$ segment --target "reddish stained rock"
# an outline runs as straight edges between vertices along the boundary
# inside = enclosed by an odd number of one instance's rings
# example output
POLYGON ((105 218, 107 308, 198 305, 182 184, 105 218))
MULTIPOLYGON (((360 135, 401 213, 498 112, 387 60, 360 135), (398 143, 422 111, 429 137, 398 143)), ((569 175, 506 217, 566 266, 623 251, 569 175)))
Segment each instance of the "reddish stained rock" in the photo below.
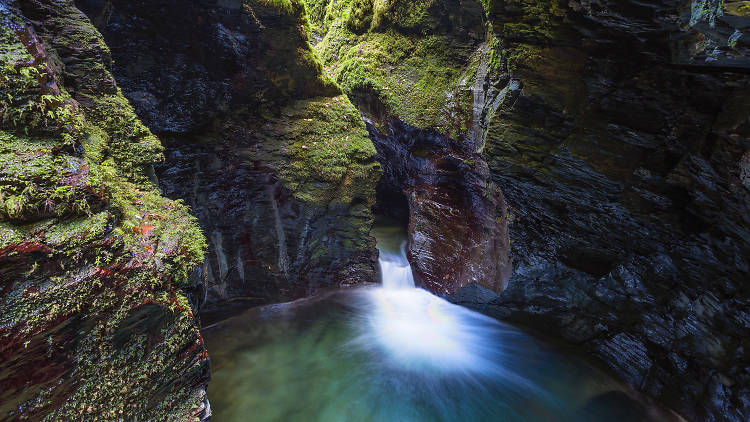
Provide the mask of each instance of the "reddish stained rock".
MULTIPOLYGON (((6 153, 7 160, 15 161, 4 181, 33 185, 34 196, 27 195, 22 211, 1 216, 3 241, 0 252, 0 420, 103 420, 119 414, 125 419, 188 420, 209 418, 204 387, 210 377, 195 315, 185 309, 191 293, 191 270, 202 262, 202 238, 185 209, 160 196, 139 171, 141 165, 159 157, 153 142, 141 142, 147 134, 114 88, 114 81, 108 71, 107 50, 95 30, 70 0, 31 0, 9 3, 0 15, 0 25, 22 21, 17 31, 2 39, 3 46, 21 52, 25 46, 34 58, 23 55, 24 67, 54 68, 66 88, 55 91, 56 84, 40 81, 41 89, 9 81, 38 103, 51 101, 37 96, 48 93, 106 99, 102 105, 94 101, 62 115, 58 124, 37 129, 30 127, 27 136, 33 140, 50 140, 28 154, 6 153), (129 230, 140 223, 127 218, 134 214, 152 215, 169 208, 168 221, 153 218, 143 232, 156 242, 167 236, 159 236, 171 228, 175 238, 173 250, 185 249, 184 255, 164 254, 158 259, 139 250, 141 238, 129 230), (59 141, 79 119, 88 123, 74 130, 107 132, 104 142, 110 161, 104 163, 88 154, 78 132, 64 147, 59 141), (132 307, 148 296, 158 302, 140 312, 132 307), (129 211, 127 201, 136 195, 143 204, 129 211), (99 121, 96 112, 116 116, 118 121, 99 121), (110 196, 115 199, 110 210, 99 214, 110 196), (127 154, 111 146, 127 147, 127 154), (46 57, 40 43, 48 47, 46 57)), ((15 129, 1 121, 0 129, 14 137, 15 129)))
POLYGON ((33 57, 33 61, 32 65, 42 70, 38 75, 38 79, 42 94, 60 95, 60 90, 57 81, 56 75, 48 64, 47 57, 44 47, 34 31, 30 26, 21 24, 12 24, 11 26, 15 33, 19 37, 29 53, 33 57))
POLYGON ((146 236, 154 229, 154 226, 149 224, 142 224, 138 226, 134 226, 132 229, 134 233, 139 234, 146 236))
MULTIPOLYGON (((24 398, 33 398, 32 392, 36 389, 46 389, 56 386, 61 378, 74 369, 75 365, 72 359, 72 352, 77 341, 77 331, 83 327, 79 319, 65 316, 47 325, 43 333, 32 337, 9 337, 16 339, 6 343, 0 343, 0 358, 3 364, 0 374, 3 387, 0 391, 0 403, 22 402, 24 398)), ((51 390, 51 394, 46 404, 29 411, 26 415, 40 415, 64 402, 70 392, 70 384, 63 384, 51 390)), ((0 337, 6 337, 4 331, 17 329, 15 326, 0 330, 0 337)))
POLYGON ((0 250, 0 259, 14 252, 22 253, 26 253, 39 252, 48 253, 52 250, 45 244, 37 241, 29 240, 16 244, 12 244, 0 250))
POLYGON ((482 157, 473 152, 468 144, 454 141, 434 131, 417 129, 392 119, 386 128, 390 135, 381 133, 373 125, 368 125, 371 137, 378 151, 378 158, 385 172, 378 187, 378 203, 387 205, 378 211, 400 219, 408 219, 409 229, 408 256, 418 285, 438 294, 452 294, 465 285, 478 284, 499 293, 505 288, 511 271, 507 222, 507 207, 502 193, 491 180, 488 168, 482 157))
POLYGON ((415 279, 424 287, 438 294, 451 294, 464 286, 476 283, 500 293, 507 283, 511 268, 508 257, 507 226, 504 217, 495 217, 497 212, 503 213, 506 208, 502 195, 498 190, 490 196, 477 201, 476 197, 462 199, 477 202, 472 205, 455 201, 449 194, 434 186, 421 186, 407 189, 407 197, 410 203, 409 244, 408 251, 410 261, 414 263, 415 279))
POLYGON ((88 180, 90 172, 90 167, 88 163, 84 161, 79 164, 75 170, 71 172, 67 172, 63 174, 60 180, 61 184, 68 186, 79 187, 83 187, 87 185, 88 180))

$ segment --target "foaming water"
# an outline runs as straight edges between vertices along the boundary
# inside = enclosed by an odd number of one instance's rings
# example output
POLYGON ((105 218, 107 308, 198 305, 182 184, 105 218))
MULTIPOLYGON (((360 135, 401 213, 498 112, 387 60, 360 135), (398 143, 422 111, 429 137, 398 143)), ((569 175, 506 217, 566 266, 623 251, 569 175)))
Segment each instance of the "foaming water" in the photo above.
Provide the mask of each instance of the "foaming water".
POLYGON ((516 328, 450 303, 414 286, 414 281, 404 252, 403 239, 390 227, 387 232, 377 231, 384 287, 343 290, 307 300, 255 309, 206 329, 204 336, 212 357, 212 381, 208 391, 216 422, 329 421, 365 422, 384 421, 574 422, 613 422, 667 420, 651 417, 641 404, 631 398, 631 392, 607 376, 581 361, 567 356, 532 338, 516 328))
POLYGON ((413 289, 415 285, 412 270, 406 256, 406 241, 403 241, 398 252, 396 252, 380 247, 379 265, 381 270, 383 287, 387 289, 413 289))
POLYGON ((496 320, 447 301, 415 286, 412 270, 406 255, 406 240, 402 238, 396 250, 394 239, 401 238, 391 229, 376 227, 375 231, 380 255, 379 262, 383 287, 361 291, 365 301, 360 318, 353 319, 360 335, 354 342, 364 350, 371 352, 376 349, 385 356, 384 365, 406 371, 429 373, 452 377, 454 381, 479 385, 486 379, 515 386, 515 394, 534 394, 542 398, 546 394, 531 382, 504 365, 504 356, 511 353, 517 331, 501 324, 496 320))
POLYGON ((510 373, 501 367, 502 347, 496 340, 502 335, 503 327, 496 320, 448 302, 422 289, 415 288, 412 270, 406 256, 406 241, 403 240, 398 250, 390 249, 388 242, 379 242, 382 288, 368 290, 363 293, 371 304, 364 313, 366 321, 360 328, 361 335, 357 342, 365 347, 380 347, 394 363, 408 369, 423 370, 427 367, 443 372, 480 373, 486 375, 511 377, 510 373))
POLYGON ((407 366, 420 366, 429 365, 445 370, 461 369, 470 370, 480 370, 489 363, 482 359, 480 347, 481 339, 471 323, 471 315, 462 315, 442 300, 422 290, 416 289, 402 289, 396 290, 379 289, 366 292, 374 304, 364 336, 377 342, 397 361, 407 366))

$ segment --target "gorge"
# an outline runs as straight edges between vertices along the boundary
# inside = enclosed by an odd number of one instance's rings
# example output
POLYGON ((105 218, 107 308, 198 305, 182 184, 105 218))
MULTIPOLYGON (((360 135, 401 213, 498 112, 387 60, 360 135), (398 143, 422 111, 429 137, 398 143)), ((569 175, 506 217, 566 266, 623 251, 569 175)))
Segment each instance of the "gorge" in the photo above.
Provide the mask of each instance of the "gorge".
POLYGON ((727 0, 195 0, 0 0, 0 124, 0 420, 202 420, 306 420, 497 420, 629 420, 746 421, 750 416, 750 149, 750 2, 727 0), (398 295, 372 285, 410 278, 416 287, 398 295), (376 217, 404 230, 403 254, 400 238, 374 224, 376 217), (409 359, 409 376, 394 366, 404 353, 409 359), (371 403, 392 403, 368 414, 371 403), (365 348, 341 354, 351 342, 365 348), (481 362, 475 374, 463 366, 481 362), (545 394, 521 394, 532 386, 545 394))

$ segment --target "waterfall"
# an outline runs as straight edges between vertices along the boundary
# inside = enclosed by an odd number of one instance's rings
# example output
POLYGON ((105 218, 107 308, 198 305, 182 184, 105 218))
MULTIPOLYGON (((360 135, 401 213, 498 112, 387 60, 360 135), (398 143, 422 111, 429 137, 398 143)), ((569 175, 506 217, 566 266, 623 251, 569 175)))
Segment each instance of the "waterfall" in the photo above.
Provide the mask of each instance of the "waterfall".
POLYGON ((400 248, 400 253, 397 253, 383 249, 380 250, 379 266, 381 270, 383 287, 386 289, 406 289, 415 287, 414 279, 410 265, 406 256, 406 241, 402 241, 400 248))
POLYGON ((453 304, 422 289, 416 288, 411 268, 406 255, 406 241, 400 242, 400 248, 394 243, 381 242, 382 236, 377 236, 380 253, 379 261, 382 277, 382 287, 367 291, 368 300, 372 302, 368 318, 364 342, 370 346, 377 345, 392 363, 403 368, 419 370, 430 368, 445 372, 456 371, 508 377, 513 376, 501 368, 497 354, 499 347, 492 342, 501 328, 498 322, 491 318, 453 304))
POLYGON ((394 225, 374 228, 379 250, 383 286, 340 290, 314 298, 252 310, 237 318, 231 318, 206 330, 212 356, 217 361, 211 399, 217 406, 216 420, 236 422, 252 421, 349 421, 353 422, 394 421, 426 422, 441 421, 513 422, 674 420, 649 417, 639 413, 640 404, 633 402, 620 385, 578 362, 566 358, 513 327, 454 304, 416 287, 406 255, 404 228, 394 225))

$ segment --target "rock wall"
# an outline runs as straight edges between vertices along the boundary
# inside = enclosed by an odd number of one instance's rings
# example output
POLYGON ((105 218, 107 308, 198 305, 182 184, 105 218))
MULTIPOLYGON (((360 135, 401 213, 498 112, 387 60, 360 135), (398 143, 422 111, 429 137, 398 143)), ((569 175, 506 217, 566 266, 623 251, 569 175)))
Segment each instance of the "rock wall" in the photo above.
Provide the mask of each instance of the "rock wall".
POLYGON ((77 2, 101 30, 114 58, 113 72, 124 93, 146 125, 166 141, 166 161, 155 168, 164 193, 171 198, 182 198, 191 205, 208 239, 207 269, 207 310, 218 303, 223 310, 232 303, 242 308, 253 304, 300 298, 324 288, 374 281, 376 262, 374 239, 369 236, 379 168, 366 128, 355 108, 330 79, 325 76, 308 42, 308 26, 304 7, 298 1, 118 1, 81 0, 77 2))
MULTIPOLYGON (((412 149, 421 135, 404 127, 430 129, 481 154, 506 198, 510 212, 496 214, 509 220, 514 270, 505 293, 469 286, 453 296, 454 300, 494 315, 527 324, 576 344, 595 355, 622 378, 694 420, 748 420, 750 409, 747 342, 750 327, 747 284, 750 252, 748 210, 748 118, 749 108, 748 7, 743 1, 677 0, 649 2, 490 0, 481 2, 438 0, 409 2, 307 1, 316 48, 326 67, 372 124, 371 135, 380 153, 397 157, 393 162, 437 175, 412 149), (407 126, 389 123, 395 118, 407 126), (394 155, 386 150, 408 151, 394 155)), ((437 221, 413 212, 409 230, 437 221)), ((404 201, 409 191, 408 182, 401 198, 386 186, 379 187, 379 194, 404 201)), ((386 180, 406 173, 384 160, 386 180)), ((416 234, 439 239, 439 227, 416 234)))
POLYGON ((0 420, 203 420, 211 416, 204 390, 209 378, 208 361, 194 313, 195 271, 203 261, 204 238, 185 204, 163 198, 152 181, 153 163, 163 158, 160 141, 138 120, 110 74, 110 54, 99 33, 70 0, 0 1, 0 236, 0 420))
POLYGON ((466 285, 476 283, 499 292, 504 288, 511 271, 506 209, 502 193, 491 179, 484 159, 479 153, 489 121, 484 107, 498 96, 493 87, 485 88, 489 50, 485 13, 478 1, 397 1, 385 2, 333 0, 306 2, 316 51, 321 58, 327 73, 338 82, 366 119, 372 140, 378 150, 378 160, 384 168, 384 176, 378 187, 378 212, 409 220, 409 255, 417 284, 439 294, 451 294, 466 285))
POLYGON ((502 194, 491 181, 489 169, 484 160, 463 142, 452 140, 434 131, 417 129, 398 121, 392 121, 389 125, 390 136, 384 135, 372 125, 368 126, 378 152, 378 159, 383 165, 384 175, 378 186, 382 207, 381 214, 408 221, 408 240, 407 255, 412 266, 416 285, 442 295, 454 293, 466 285, 478 284, 497 292, 503 291, 511 270, 507 253, 509 249, 506 219, 507 208, 502 194), (400 208, 398 197, 394 193, 402 195, 400 208))
MULTIPOLYGON (((554 333, 592 352, 629 383, 645 391, 695 421, 743 421, 750 417, 748 336, 750 332, 748 292, 750 244, 750 186, 745 177, 750 131, 750 90, 748 44, 741 42, 750 21, 738 2, 680 1, 607 3, 595 1, 509 1, 492 3, 491 16, 499 47, 498 79, 508 92, 490 125, 484 151, 496 182, 503 189, 512 208, 511 238, 516 269, 505 292, 499 298, 478 300, 485 311, 554 333)), ((456 300, 475 302, 469 294, 456 300)))
POLYGON ((596 0, 388 0, 234 1, 77 1, 111 46, 69 0, 1 1, 0 164, 0 384, 0 418, 9 420, 146 419, 206 418, 207 359, 193 311, 207 296, 210 305, 247 304, 298 298, 326 287, 371 281, 375 272, 375 248, 369 233, 381 160, 385 172, 376 194, 397 200, 393 212, 409 220, 411 258, 420 284, 489 314, 533 326, 589 351, 625 380, 694 421, 746 421, 750 416, 750 315, 748 290, 750 245, 750 85, 747 32, 750 26, 746 2, 725 0, 600 1, 596 0), (204 266, 204 239, 186 204, 161 197, 161 192, 190 204, 210 242, 204 266), (509 247, 515 266, 503 293, 510 270, 509 247))

